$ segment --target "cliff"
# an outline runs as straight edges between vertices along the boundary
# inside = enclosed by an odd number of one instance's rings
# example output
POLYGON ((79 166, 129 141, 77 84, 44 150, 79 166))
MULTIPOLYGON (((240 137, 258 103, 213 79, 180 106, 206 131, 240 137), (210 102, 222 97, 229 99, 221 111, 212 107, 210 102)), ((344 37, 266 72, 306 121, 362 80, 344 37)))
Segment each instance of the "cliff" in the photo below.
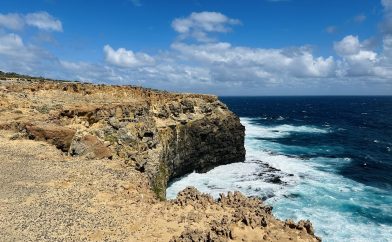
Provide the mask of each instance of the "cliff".
POLYGON ((22 80, 3 80, 0 105, 3 114, 0 120, 0 128, 18 131, 20 136, 35 140, 46 141, 72 156, 82 156, 89 159, 96 158, 120 159, 137 170, 146 173, 150 179, 152 188, 160 198, 164 199, 168 180, 194 171, 205 171, 212 167, 226 163, 243 161, 245 156, 244 143, 244 128, 237 117, 222 103, 215 96, 188 94, 175 94, 134 87, 109 86, 75 83, 20 79, 22 80))
POLYGON ((297 241, 318 241, 309 221, 280 221, 273 217, 271 209, 256 198, 247 198, 238 193, 223 195, 216 201, 192 188, 186 189, 174 201, 164 201, 167 183, 170 179, 195 171, 205 171, 215 166, 231 162, 240 162, 244 160, 244 128, 234 114, 213 95, 178 94, 128 86, 109 86, 13 77, 0 79, 0 175, 0 237, 8 241, 34 240, 45 241, 73 240, 102 241, 297 241))

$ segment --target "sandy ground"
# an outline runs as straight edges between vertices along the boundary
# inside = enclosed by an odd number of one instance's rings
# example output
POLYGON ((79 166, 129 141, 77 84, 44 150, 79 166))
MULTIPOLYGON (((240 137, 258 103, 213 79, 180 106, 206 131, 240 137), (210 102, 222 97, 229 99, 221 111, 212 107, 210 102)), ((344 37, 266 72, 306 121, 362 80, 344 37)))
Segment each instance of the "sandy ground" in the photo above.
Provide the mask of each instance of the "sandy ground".
MULTIPOLYGON (((150 190, 146 177, 130 168, 115 160, 85 160, 68 157, 51 145, 41 142, 26 140, 8 140, 12 133, 0 130, 0 235, 1 241, 169 241, 173 236, 177 236, 187 229, 207 229, 211 221, 232 212, 217 205, 213 205, 206 209, 178 205, 168 202, 157 200, 150 190)), ((286 228, 282 229, 280 224, 269 223, 269 231, 258 228, 252 229, 239 227, 234 229, 237 235, 238 241, 263 241, 263 235, 270 234, 269 240, 294 241, 305 239, 313 240, 315 239, 296 230, 286 228)))

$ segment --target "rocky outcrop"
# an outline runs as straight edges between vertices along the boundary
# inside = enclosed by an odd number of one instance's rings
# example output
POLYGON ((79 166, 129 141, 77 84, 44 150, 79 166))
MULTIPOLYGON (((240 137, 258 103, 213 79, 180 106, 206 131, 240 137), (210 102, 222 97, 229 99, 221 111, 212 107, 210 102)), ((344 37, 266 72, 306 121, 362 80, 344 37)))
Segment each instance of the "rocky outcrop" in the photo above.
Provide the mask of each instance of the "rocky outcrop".
MULTIPOLYGON (((321 239, 314 235, 314 230, 310 222, 301 220, 297 224, 290 220, 283 222, 275 219, 272 215, 272 207, 263 204, 262 200, 258 198, 248 198, 238 192, 224 194, 220 194, 220 198, 216 201, 209 195, 200 193, 198 190, 192 187, 188 187, 177 195, 177 198, 171 202, 176 205, 183 207, 191 206, 194 210, 205 210, 213 206, 217 206, 230 213, 223 215, 220 219, 210 221, 208 227, 204 229, 187 228, 178 236, 174 236, 170 242, 213 241, 234 241, 238 240, 247 241, 242 235, 243 232, 250 234, 258 230, 267 231, 274 227, 281 226, 288 229, 285 234, 277 234, 267 233, 257 239, 251 241, 287 241, 294 240, 294 236, 298 236, 304 240, 315 241, 321 241, 321 239)), ((194 220, 198 220, 196 215, 194 220)))
POLYGON ((125 87, 44 81, 13 80, 2 82, 4 100, 16 100, 11 104, 4 101, 1 106, 4 111, 12 113, 13 119, 18 121, 17 125, 6 120, 0 120, 0 127, 8 127, 16 129, 31 139, 49 142, 71 156, 81 156, 88 159, 119 159, 139 171, 147 174, 150 179, 151 186, 159 198, 164 199, 167 182, 171 179, 195 171, 203 172, 217 165, 243 161, 245 156, 244 141, 244 128, 237 117, 215 96, 205 95, 168 93, 135 87, 125 87), (19 112, 15 113, 16 108, 19 112))

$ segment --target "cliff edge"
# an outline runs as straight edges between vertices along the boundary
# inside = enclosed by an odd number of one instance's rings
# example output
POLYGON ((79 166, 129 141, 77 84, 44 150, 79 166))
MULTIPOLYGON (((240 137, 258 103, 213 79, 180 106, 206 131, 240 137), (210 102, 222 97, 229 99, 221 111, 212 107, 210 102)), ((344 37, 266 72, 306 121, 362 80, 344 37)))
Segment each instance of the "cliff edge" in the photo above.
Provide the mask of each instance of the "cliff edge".
POLYGON ((309 221, 294 222, 277 220, 272 214, 270 207, 264 205, 260 199, 245 197, 239 193, 223 195, 216 201, 191 187, 183 191, 173 201, 164 201, 167 183, 170 179, 195 171, 205 171, 217 165, 243 161, 245 156, 244 141, 244 128, 237 117, 213 95, 178 94, 128 86, 108 86, 36 79, 7 77, 0 79, 0 175, 0 237, 8 241, 83 241, 301 241, 318 241, 309 221))
POLYGON ((0 107, 2 114, 0 118, 0 128, 13 130, 19 132, 20 137, 49 142, 64 152, 72 156, 82 156, 88 159, 99 158, 119 159, 141 172, 145 172, 150 179, 152 188, 160 198, 164 199, 168 180, 195 171, 205 171, 212 167, 223 164, 243 161, 245 157, 244 140, 244 128, 237 117, 222 103, 214 95, 178 94, 157 91, 136 87, 110 86, 38 80, 19 79, 15 80, 6 79, 1 82, 1 96, 0 107))

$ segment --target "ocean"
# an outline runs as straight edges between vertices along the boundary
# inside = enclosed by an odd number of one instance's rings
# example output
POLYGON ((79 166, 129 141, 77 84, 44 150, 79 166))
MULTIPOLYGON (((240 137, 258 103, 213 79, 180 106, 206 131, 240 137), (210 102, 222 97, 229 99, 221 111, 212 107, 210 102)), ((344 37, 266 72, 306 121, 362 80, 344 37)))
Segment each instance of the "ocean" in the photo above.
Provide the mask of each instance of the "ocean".
POLYGON ((392 96, 356 97, 224 97, 220 98, 230 109, 239 116, 246 129, 245 146, 247 153, 245 162, 219 166, 206 173, 200 174, 194 172, 172 182, 167 189, 167 198, 174 198, 179 191, 188 186, 195 186, 201 191, 218 197, 219 193, 237 190, 249 196, 258 196, 273 207, 274 214, 281 219, 309 219, 313 223, 317 235, 322 237, 323 241, 392 241, 392 96))

